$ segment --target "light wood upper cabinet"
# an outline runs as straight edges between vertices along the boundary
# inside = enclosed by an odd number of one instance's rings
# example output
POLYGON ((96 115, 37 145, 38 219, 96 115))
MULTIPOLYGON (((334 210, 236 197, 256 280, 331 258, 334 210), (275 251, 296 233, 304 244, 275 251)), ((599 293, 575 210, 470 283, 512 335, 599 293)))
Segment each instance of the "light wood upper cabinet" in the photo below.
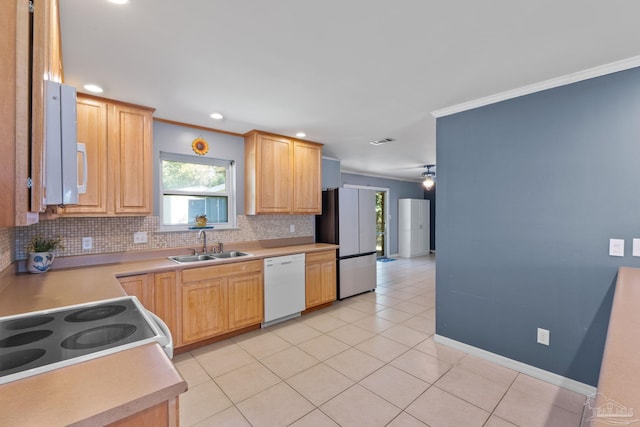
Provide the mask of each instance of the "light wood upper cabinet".
MULTIPOLYGON (((60 210, 63 216, 106 216, 129 215, 149 215, 152 210, 152 119, 153 109, 125 104, 89 95, 79 94, 77 104, 78 141, 86 145, 88 170, 86 194, 79 194, 79 203, 60 210)), ((79 180, 83 179, 81 173, 82 169, 79 164, 79 180)))
MULTIPOLYGON (((108 214, 107 199, 107 169, 108 165, 107 128, 109 104, 102 100, 79 95, 77 99, 77 141, 85 144, 87 156, 87 190, 85 194, 78 194, 78 205, 68 206, 63 210, 64 214, 108 214)), ((78 179, 80 183, 84 181, 83 170, 79 165, 78 179)))
POLYGON ((259 214, 321 214, 321 144, 314 143, 256 131, 251 131, 245 135, 245 213, 250 215, 259 214))
POLYGON ((38 213, 44 210, 43 198, 44 194, 44 79, 62 81, 62 61, 60 49, 60 35, 57 0, 33 0, 33 14, 29 14, 29 0, 0 0, 0 26, 4 30, 0 47, 0 94, 0 152, 0 199, 2 206, 0 213, 0 226, 23 226, 39 222, 38 213), (28 177, 31 182, 31 189, 27 187, 28 177))
POLYGON ((305 259, 306 263, 305 276, 306 307, 307 309, 336 300, 337 294, 336 282, 337 278, 336 259, 336 250, 323 251, 307 253, 305 259))
POLYGON ((152 110, 120 104, 113 104, 109 121, 109 179, 113 184, 114 214, 137 214, 142 215, 151 213, 152 193, 152 110))
POLYGON ((322 214, 321 193, 322 184, 321 157, 321 146, 317 144, 300 141, 294 141, 294 148, 293 152, 294 158, 293 166, 294 176, 294 201, 293 212, 303 214, 322 214))

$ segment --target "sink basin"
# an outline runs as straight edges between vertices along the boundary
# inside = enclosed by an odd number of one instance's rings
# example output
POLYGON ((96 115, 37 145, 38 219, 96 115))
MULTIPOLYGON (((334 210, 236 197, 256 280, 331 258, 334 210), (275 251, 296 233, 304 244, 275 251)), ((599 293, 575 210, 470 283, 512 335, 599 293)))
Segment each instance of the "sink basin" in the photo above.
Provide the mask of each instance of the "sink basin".
POLYGON ((196 255, 170 256, 169 259, 175 262, 180 263, 187 263, 209 261, 213 261, 217 259, 224 259, 247 256, 252 254, 236 251, 227 251, 220 253, 212 253, 196 255))
POLYGON ((236 251, 225 251, 227 252, 215 253, 211 255, 215 258, 228 258, 241 257, 250 255, 251 254, 247 253, 236 251))
POLYGON ((214 255, 204 254, 200 254, 202 255, 192 255, 176 256, 172 256, 168 258, 178 263, 186 263, 193 262, 208 261, 216 259, 212 256, 214 255))

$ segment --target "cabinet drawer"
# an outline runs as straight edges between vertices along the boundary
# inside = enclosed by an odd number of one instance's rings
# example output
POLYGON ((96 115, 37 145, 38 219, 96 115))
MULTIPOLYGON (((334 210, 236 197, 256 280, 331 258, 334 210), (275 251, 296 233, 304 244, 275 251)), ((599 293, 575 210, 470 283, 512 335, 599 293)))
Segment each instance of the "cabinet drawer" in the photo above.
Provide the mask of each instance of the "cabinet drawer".
POLYGON ((311 252, 306 253, 306 264, 317 262, 331 261, 336 259, 336 250, 327 250, 329 251, 311 252))
POLYGON ((237 274, 242 274, 252 272, 262 272, 263 260, 256 260, 254 261, 248 261, 229 264, 204 267, 183 270, 182 275, 182 282, 185 284, 196 282, 213 278, 237 274))

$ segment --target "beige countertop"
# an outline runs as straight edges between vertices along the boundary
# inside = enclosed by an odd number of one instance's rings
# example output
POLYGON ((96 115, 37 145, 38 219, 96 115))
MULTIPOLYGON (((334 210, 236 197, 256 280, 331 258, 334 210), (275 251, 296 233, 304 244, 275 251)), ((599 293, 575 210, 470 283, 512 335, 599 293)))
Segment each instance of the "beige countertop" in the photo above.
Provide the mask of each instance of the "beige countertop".
POLYGON ((21 426, 102 426, 122 419, 173 398, 187 390, 187 385, 163 351, 157 344, 149 344, 27 378, 0 386, 0 425, 16 427, 21 426))
MULTIPOLYGON (((187 389, 186 384, 158 344, 149 344, 5 384, 0 386, 0 425, 22 426, 45 425, 101 425, 121 419, 153 405, 173 398, 187 389)), ((250 252, 251 256, 189 264, 178 264, 168 259, 168 255, 187 253, 187 249, 167 250, 144 253, 111 254, 86 258, 88 266, 83 266, 82 256, 66 260, 62 258, 56 259, 56 269, 44 274, 9 274, 5 271, 0 278, 0 316, 4 316, 49 309, 118 297, 126 295, 116 277, 246 261, 290 254, 335 249, 337 245, 308 243, 281 247, 267 247, 245 244, 224 249, 250 252)))
POLYGON ((632 424, 640 420, 640 269, 636 268, 620 267, 618 274, 599 379, 595 403, 585 409, 585 418, 591 418, 591 426, 603 426, 626 422, 632 424), (619 411, 617 416, 611 416, 615 411, 619 411))
POLYGON ((116 279, 118 277, 154 272, 168 271, 246 261, 290 254, 335 249, 337 245, 314 243, 267 248, 245 243, 241 245, 231 246, 226 250, 241 250, 252 254, 244 257, 183 264, 179 264, 168 259, 169 255, 189 254, 186 248, 138 253, 109 254, 91 257, 90 262, 96 263, 101 261, 107 263, 83 267, 78 265, 83 262, 82 257, 74 257, 71 261, 60 258, 55 261, 56 269, 44 274, 29 274, 5 275, 0 286, 0 316, 4 316, 89 302, 126 295, 116 279))

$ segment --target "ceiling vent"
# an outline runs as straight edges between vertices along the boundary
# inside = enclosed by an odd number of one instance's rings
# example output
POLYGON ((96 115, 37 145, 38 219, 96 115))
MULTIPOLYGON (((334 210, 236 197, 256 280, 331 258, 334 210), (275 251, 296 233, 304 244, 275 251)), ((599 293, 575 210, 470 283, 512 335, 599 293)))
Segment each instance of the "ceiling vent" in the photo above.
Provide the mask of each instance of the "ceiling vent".
POLYGON ((391 138, 381 138, 383 139, 379 139, 368 142, 372 145, 377 146, 385 144, 389 142, 395 141, 395 139, 391 138))

